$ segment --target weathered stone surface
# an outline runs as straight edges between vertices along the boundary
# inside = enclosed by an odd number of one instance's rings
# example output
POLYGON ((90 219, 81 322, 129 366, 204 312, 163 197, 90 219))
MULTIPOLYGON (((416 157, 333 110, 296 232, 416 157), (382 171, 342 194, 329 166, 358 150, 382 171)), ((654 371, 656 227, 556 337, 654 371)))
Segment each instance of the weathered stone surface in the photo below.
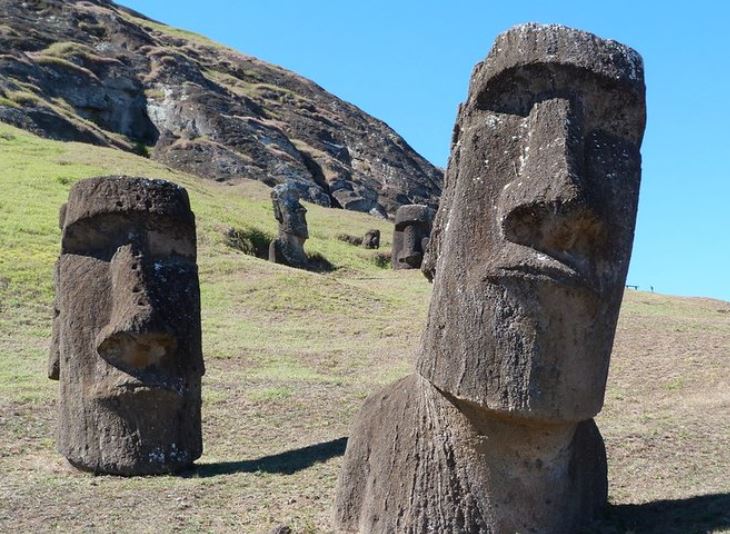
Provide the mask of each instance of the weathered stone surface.
POLYGON ((434 217, 434 210, 427 206, 419 205, 407 205, 400 207, 396 213, 392 250, 392 263, 393 269, 417 269, 421 267, 424 251, 427 245, 431 231, 432 222, 434 217))
POLYGON ((605 504, 607 489, 605 449, 598 429, 592 420, 573 425, 538 424, 485 416, 483 410, 441 392, 420 375, 413 374, 391 385, 367 399, 351 431, 339 481, 335 519, 338 532, 383 533, 456 533, 567 532, 566 528, 577 515, 591 514, 605 504))
POLYGON ((365 234, 362 240, 362 246, 367 249, 378 249, 380 245, 380 231, 376 229, 369 229, 365 234))
POLYGON ((356 236, 349 234, 343 233, 341 234, 337 234, 336 237, 339 240, 355 246, 361 246, 363 243, 363 237, 356 236))
POLYGON ((304 199, 323 205, 368 212, 381 217, 392 216, 401 204, 420 203, 436 206, 441 192, 442 172, 423 158, 384 123, 332 95, 313 82, 281 68, 219 46, 199 36, 182 34, 107 0, 54 0, 32 1, 0 0, 0 120, 51 138, 79 141, 143 152, 148 145, 154 159, 210 180, 235 181, 245 178, 260 180, 270 186, 289 181, 297 183, 304 199))
POLYGON ((474 69, 467 101, 461 106, 454 134, 445 188, 422 269, 435 283, 415 374, 393 385, 367 400, 351 433, 338 488, 336 519, 339 531, 383 532, 573 532, 607 502, 605 447, 592 418, 601 410, 611 349, 632 245, 640 178, 640 146, 646 120, 641 56, 623 45, 566 27, 529 24, 514 28, 499 36, 488 57, 474 69))
POLYGON ((269 261, 295 267, 303 268, 307 266, 308 260, 303 247, 305 241, 309 238, 306 217, 306 209, 299 201, 299 190, 292 184, 286 183, 275 186, 272 190, 271 195, 275 218, 278 222, 278 238, 271 241, 269 248, 269 261))
POLYGON ((171 182, 125 177, 106 177, 83 180, 72 187, 67 204, 61 210, 62 244, 57 268, 56 303, 48 376, 60 380, 58 450, 76 467, 101 473, 136 475, 172 472, 191 465, 202 453, 201 412, 201 378, 204 372, 201 342, 200 302, 196 255, 195 222, 186 191, 171 182))
POLYGON ((367 231, 363 237, 356 236, 348 234, 339 234, 335 237, 339 240, 346 242, 352 245, 359 246, 369 249, 378 249, 380 245, 380 231, 376 229, 372 229, 367 231))

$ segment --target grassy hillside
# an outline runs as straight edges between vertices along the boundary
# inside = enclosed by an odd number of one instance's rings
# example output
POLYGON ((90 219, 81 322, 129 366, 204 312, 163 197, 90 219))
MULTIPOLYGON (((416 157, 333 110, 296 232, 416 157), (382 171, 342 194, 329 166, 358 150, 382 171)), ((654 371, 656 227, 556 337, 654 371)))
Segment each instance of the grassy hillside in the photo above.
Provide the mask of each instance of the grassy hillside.
MULTIPOLYGON (((420 273, 385 270, 374 262, 375 252, 353 247, 335 239, 339 232, 361 235, 370 227, 381 229, 386 253, 390 246, 391 224, 362 214, 307 206, 311 237, 306 247, 336 265, 332 273, 316 274, 274 265, 228 247, 224 237, 228 227, 274 235, 275 224, 266 187, 254 182, 233 186, 203 182, 145 159, 115 150, 46 141, 0 124, 0 504, 0 531, 86 530, 150 532, 201 531, 266 532, 278 524, 287 524, 296 532, 318 532, 331 530, 330 512, 338 468, 350 422, 368 392, 409 372, 427 309, 430 287, 420 273), (133 479, 94 476, 72 471, 54 449, 56 383, 44 378, 52 300, 52 266, 58 252, 57 211, 74 180, 96 175, 121 173, 169 179, 187 187, 197 217, 206 373, 204 380, 204 455, 188 476, 133 479)), ((730 304, 706 299, 684 299, 630 291, 625 297, 604 410, 598 419, 609 450, 611 509, 595 530, 607 532, 705 532, 730 528, 730 383, 730 304)))

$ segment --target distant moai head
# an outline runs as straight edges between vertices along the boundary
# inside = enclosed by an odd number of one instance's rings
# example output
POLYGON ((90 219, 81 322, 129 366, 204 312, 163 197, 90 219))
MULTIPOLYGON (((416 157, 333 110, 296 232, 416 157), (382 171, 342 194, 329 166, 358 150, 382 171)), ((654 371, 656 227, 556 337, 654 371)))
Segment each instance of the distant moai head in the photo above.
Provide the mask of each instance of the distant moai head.
POLYGON ((395 216, 395 226, 393 238, 392 263, 394 269, 416 269, 420 268, 425 248, 429 239, 434 212, 432 208, 426 206, 413 204, 399 207, 395 216))
POLYGON ((307 211, 302 205, 299 200, 300 196, 298 189, 290 183, 276 185, 272 190, 271 195, 274 211, 275 218, 279 223, 279 235, 293 236, 299 239, 302 243, 308 239, 308 229, 305 215, 307 211))
POLYGON ((70 191, 68 202, 61 210, 62 241, 56 276, 56 311, 50 368, 51 378, 60 379, 59 427, 58 450, 78 467, 98 472, 129 475, 171 472, 189 465, 202 453, 201 414, 201 378, 204 368, 201 345, 200 301, 196 254, 195 222, 186 190, 170 182, 126 177, 103 177, 79 181, 70 191))
POLYGON ((271 195, 275 218, 279 222, 278 237, 271 242, 269 248, 269 260, 273 262, 301 268, 308 266, 308 259, 304 250, 304 243, 308 238, 308 229, 305 215, 307 211, 299 201, 300 195, 298 189, 294 184, 287 182, 276 186, 271 190, 271 195))
POLYGON ((365 234, 363 238, 362 246, 367 249, 378 249, 380 245, 380 231, 376 229, 369 229, 365 234))
POLYGON ((641 171, 640 147, 646 119, 643 64, 639 54, 621 44, 561 26, 521 25, 499 36, 488 57, 474 68, 467 102, 460 107, 444 192, 428 254, 436 253, 434 290, 418 365, 419 372, 442 391, 497 412, 542 420, 578 421, 593 417, 602 407, 607 371, 632 246, 641 171))

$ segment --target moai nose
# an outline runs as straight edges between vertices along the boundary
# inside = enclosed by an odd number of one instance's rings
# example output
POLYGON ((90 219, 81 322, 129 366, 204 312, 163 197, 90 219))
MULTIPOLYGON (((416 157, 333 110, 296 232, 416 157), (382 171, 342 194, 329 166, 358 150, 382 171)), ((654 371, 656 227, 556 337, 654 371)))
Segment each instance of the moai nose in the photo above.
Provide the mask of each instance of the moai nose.
POLYGON ((100 332, 96 340, 98 354, 111 364, 124 370, 142 369, 159 364, 167 356, 175 352, 177 340, 168 330, 151 297, 145 267, 146 258, 140 246, 134 243, 119 248, 111 260, 112 308, 110 321, 100 332))
POLYGON ((506 238, 511 241, 538 249, 558 257, 568 254, 586 255, 587 251, 582 250, 602 232, 601 219, 592 207, 591 196, 583 171, 583 122, 578 109, 568 99, 556 98, 535 103, 526 121, 527 136, 516 178, 505 186, 501 200, 501 224, 506 238))

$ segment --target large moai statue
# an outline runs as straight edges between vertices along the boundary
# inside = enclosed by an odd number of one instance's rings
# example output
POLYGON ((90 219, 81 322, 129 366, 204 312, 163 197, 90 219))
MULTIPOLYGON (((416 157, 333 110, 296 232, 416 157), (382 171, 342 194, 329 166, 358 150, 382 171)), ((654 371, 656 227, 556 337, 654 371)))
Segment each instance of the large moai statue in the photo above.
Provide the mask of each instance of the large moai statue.
POLYGON ((195 221, 185 189, 167 181, 125 177, 102 177, 80 181, 72 187, 67 204, 62 207, 60 221, 62 232, 61 252, 56 269, 56 303, 48 376, 60 381, 58 449, 75 467, 100 473, 127 475, 141 475, 173 472, 191 465, 202 454, 201 409, 201 378, 204 373, 201 339, 200 299, 196 254, 195 221))
POLYGON ((392 269, 417 269, 421 267, 424 251, 428 242, 431 231, 431 227, 434 216, 434 210, 428 206, 413 204, 399 207, 396 211, 392 250, 392 269))
POLYGON ((500 35, 487 58, 473 71, 467 103, 461 106, 456 125, 446 183, 424 271, 435 274, 433 294, 415 373, 368 398, 351 431, 339 481, 335 516, 338 531, 377 533, 395 532, 566 533, 589 521, 607 501, 607 470, 604 444, 593 418, 602 408, 610 354, 632 246, 640 179, 640 147, 645 124, 645 95, 642 60, 636 52, 618 43, 565 27, 527 24, 500 35))
POLYGON ((294 267, 303 268, 307 266, 308 260, 303 247, 305 242, 309 238, 306 217, 306 210, 299 201, 299 192, 296 187, 289 183, 285 183, 275 186, 272 190, 271 195, 275 218, 278 222, 278 237, 271 241, 269 248, 269 261, 294 267))

